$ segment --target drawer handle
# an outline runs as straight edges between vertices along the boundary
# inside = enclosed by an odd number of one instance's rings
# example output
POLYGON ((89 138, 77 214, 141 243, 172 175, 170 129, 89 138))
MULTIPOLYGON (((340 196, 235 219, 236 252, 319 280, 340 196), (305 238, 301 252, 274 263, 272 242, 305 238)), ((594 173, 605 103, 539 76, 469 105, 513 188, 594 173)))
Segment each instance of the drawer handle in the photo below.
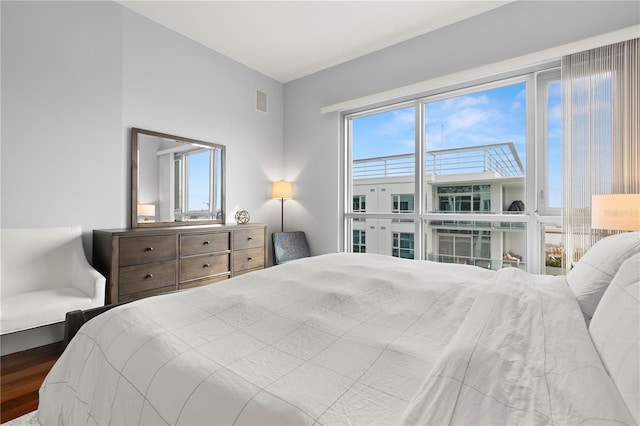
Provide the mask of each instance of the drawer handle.
POLYGON ((153 274, 148 274, 143 278, 148 279, 149 279, 153 278, 153 274))
POLYGON ((211 243, 209 241, 205 241, 204 240, 203 245, 208 245, 211 243))
POLYGON ((246 260, 250 261, 254 259, 252 257, 247 257, 249 258, 246 260))
POLYGON ((153 247, 148 247, 144 250, 147 251, 153 251, 154 250, 153 247))
POLYGON ((211 266, 209 265, 211 264, 207 263, 203 265, 203 268, 208 268, 211 266))
POLYGON ((253 238, 249 236, 247 239, 250 240, 254 239, 253 238))

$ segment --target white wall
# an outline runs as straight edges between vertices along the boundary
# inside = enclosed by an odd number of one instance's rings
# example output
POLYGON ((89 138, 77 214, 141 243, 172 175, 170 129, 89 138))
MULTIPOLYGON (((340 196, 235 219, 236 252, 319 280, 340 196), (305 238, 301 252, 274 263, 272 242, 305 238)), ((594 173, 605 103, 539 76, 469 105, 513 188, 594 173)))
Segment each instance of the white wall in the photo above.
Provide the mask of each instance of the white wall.
POLYGON ((4 2, 2 6, 2 44, 1 217, 1 227, 29 227, 79 224, 87 234, 94 228, 123 225, 124 178, 127 168, 123 161, 122 118, 122 25, 121 8, 113 2, 4 2))
POLYGON ((636 2, 587 1, 551 2, 518 1, 450 26, 317 73, 313 75, 285 84, 284 177, 294 181, 294 200, 288 203, 288 227, 306 231, 313 254, 334 252, 340 249, 341 208, 339 204, 340 184, 340 113, 320 114, 321 107, 405 86, 449 74, 533 53, 640 23, 640 4, 636 2))
POLYGON ((1 227, 48 226, 78 224, 83 227, 86 253, 91 257, 91 230, 101 228, 127 227, 130 222, 130 130, 133 126, 227 145, 227 222, 233 223, 236 210, 247 209, 253 222, 266 222, 271 230, 279 226, 279 202, 270 199, 271 182, 282 178, 283 120, 283 88, 281 84, 111 2, 14 2, 2 1, 2 34, 1 227), (255 93, 258 89, 268 94, 268 113, 255 111, 255 93))

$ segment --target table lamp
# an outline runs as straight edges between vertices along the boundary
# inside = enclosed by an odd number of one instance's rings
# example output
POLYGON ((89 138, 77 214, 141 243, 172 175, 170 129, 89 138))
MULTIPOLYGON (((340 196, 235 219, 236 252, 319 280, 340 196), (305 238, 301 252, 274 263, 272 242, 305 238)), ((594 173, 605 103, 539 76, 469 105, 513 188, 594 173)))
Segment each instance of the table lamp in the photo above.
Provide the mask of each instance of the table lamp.
POLYGON ((140 204, 142 205, 138 205, 138 216, 142 216, 144 217, 143 221, 149 221, 149 216, 155 216, 155 205, 153 204, 140 204))
POLYGON ((603 194, 601 195, 593 195, 591 205, 591 229, 599 229, 629 231, 635 231, 640 230, 640 194, 603 194))

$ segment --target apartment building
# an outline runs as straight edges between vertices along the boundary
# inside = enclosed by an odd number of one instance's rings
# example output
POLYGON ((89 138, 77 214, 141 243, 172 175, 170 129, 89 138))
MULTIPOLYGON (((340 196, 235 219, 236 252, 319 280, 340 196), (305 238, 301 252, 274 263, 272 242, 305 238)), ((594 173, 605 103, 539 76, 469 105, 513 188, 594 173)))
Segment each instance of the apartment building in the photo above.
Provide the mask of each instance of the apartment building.
MULTIPOLYGON (((476 220, 479 214, 522 214, 524 207, 524 168, 512 142, 425 152, 424 160, 423 204, 425 212, 443 214, 442 220, 428 220, 423 228, 426 248, 425 259, 449 263, 468 264, 495 270, 507 266, 516 266, 524 269, 526 265, 526 233, 523 223, 488 220, 476 220), (460 214, 474 215, 474 220, 459 220, 460 214), (446 214, 456 214, 456 219, 447 219, 446 214)), ((352 251, 377 253, 406 258, 415 258, 415 225, 412 219, 401 218, 403 214, 414 213, 416 207, 415 192, 415 155, 409 154, 353 160, 353 213, 373 212, 398 214, 398 218, 354 218, 352 226, 352 251)))

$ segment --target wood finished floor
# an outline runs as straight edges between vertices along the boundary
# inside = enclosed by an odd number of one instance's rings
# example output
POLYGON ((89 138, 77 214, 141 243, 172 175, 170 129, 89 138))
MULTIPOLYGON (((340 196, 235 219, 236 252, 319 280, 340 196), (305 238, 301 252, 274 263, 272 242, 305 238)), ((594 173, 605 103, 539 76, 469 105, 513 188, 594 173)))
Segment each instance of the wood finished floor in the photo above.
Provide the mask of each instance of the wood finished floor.
POLYGON ((1 408, 0 423, 4 423, 37 409, 38 405, 38 391, 44 379, 51 368, 63 351, 63 344, 61 342, 3 356, 0 360, 0 376, 1 408))

